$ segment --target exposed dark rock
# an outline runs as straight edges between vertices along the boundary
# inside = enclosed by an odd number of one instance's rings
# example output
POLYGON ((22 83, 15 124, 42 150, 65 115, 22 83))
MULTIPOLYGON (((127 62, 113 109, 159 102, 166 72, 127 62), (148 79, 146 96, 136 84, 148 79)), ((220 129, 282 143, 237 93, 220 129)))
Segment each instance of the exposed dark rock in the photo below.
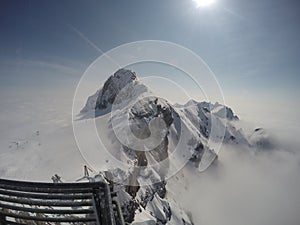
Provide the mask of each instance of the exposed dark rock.
POLYGON ((129 70, 124 69, 120 69, 113 75, 109 77, 107 81, 105 82, 101 92, 97 99, 97 100, 95 108, 98 109, 103 109, 107 108, 114 103, 116 97, 120 91, 130 83, 131 83, 137 79, 136 74, 133 72, 129 70))

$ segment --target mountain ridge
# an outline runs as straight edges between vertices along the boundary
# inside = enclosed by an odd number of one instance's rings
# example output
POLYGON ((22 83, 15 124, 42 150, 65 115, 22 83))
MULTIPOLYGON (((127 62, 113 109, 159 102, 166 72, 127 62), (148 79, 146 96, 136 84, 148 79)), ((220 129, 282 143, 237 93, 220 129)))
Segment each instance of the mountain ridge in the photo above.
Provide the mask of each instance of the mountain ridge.
POLYGON ((105 129, 102 122, 97 125, 97 117, 106 114, 111 113, 106 125, 109 134, 104 139, 114 143, 115 155, 121 161, 132 165, 127 171, 119 168, 108 169, 111 178, 115 184, 126 184, 125 186, 119 185, 119 192, 122 197, 121 203, 126 215, 125 218, 127 222, 133 222, 138 218, 150 218, 149 223, 166 224, 179 224, 178 221, 185 221, 184 225, 193 223, 184 211, 180 209, 179 205, 174 204, 171 210, 170 203, 174 200, 166 199, 166 183, 169 176, 178 171, 187 163, 200 171, 207 169, 217 158, 217 153, 214 148, 210 147, 210 140, 234 144, 249 144, 246 138, 241 130, 237 130, 231 122, 239 120, 229 107, 217 103, 199 102, 191 100, 183 105, 177 104, 172 105, 166 100, 155 96, 148 87, 138 80, 136 73, 125 69, 120 69, 108 78, 104 85, 94 95, 90 96, 80 113, 82 115, 94 113, 97 128, 105 129), (214 132, 214 125, 218 127, 217 134, 211 139, 211 132, 214 132))

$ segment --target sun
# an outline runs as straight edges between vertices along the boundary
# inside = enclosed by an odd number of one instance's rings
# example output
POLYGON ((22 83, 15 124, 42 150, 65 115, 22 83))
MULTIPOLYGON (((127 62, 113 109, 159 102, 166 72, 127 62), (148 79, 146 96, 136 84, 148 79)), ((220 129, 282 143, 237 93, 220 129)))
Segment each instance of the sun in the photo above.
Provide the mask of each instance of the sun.
POLYGON ((193 1, 197 4, 197 8, 202 7, 204 7, 209 6, 215 2, 215 0, 195 0, 193 1))

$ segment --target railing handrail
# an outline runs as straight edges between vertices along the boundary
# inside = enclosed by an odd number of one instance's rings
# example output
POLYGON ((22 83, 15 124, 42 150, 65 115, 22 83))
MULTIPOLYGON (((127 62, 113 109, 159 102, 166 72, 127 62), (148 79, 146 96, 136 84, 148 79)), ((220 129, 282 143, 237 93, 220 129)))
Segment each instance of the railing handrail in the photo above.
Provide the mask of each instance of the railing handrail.
POLYGON ((106 183, 98 181, 99 182, 90 182, 70 183, 52 183, 42 182, 22 181, 16 180, 0 179, 0 187, 3 185, 9 186, 13 186, 18 185, 16 186, 30 187, 47 188, 70 189, 75 188, 73 189, 81 188, 86 189, 93 188, 104 187, 106 183))

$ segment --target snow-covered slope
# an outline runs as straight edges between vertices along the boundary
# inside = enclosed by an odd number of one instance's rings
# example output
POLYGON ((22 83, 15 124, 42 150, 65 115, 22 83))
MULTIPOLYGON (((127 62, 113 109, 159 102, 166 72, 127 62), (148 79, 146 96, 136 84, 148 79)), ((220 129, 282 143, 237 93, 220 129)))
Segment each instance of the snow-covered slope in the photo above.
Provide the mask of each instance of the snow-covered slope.
POLYGON ((216 137, 220 141, 227 143, 244 144, 248 144, 247 138, 245 136, 242 130, 237 130, 234 125, 234 121, 238 121, 238 118, 229 107, 221 105, 222 104, 216 103, 214 104, 206 102, 196 102, 195 100, 191 100, 184 105, 176 105, 177 109, 182 112, 184 116, 188 118, 188 119, 197 129, 201 134, 203 136, 207 139, 209 138, 212 127, 212 121, 218 124, 214 125, 219 128, 224 130, 225 132, 224 136, 216 137))

